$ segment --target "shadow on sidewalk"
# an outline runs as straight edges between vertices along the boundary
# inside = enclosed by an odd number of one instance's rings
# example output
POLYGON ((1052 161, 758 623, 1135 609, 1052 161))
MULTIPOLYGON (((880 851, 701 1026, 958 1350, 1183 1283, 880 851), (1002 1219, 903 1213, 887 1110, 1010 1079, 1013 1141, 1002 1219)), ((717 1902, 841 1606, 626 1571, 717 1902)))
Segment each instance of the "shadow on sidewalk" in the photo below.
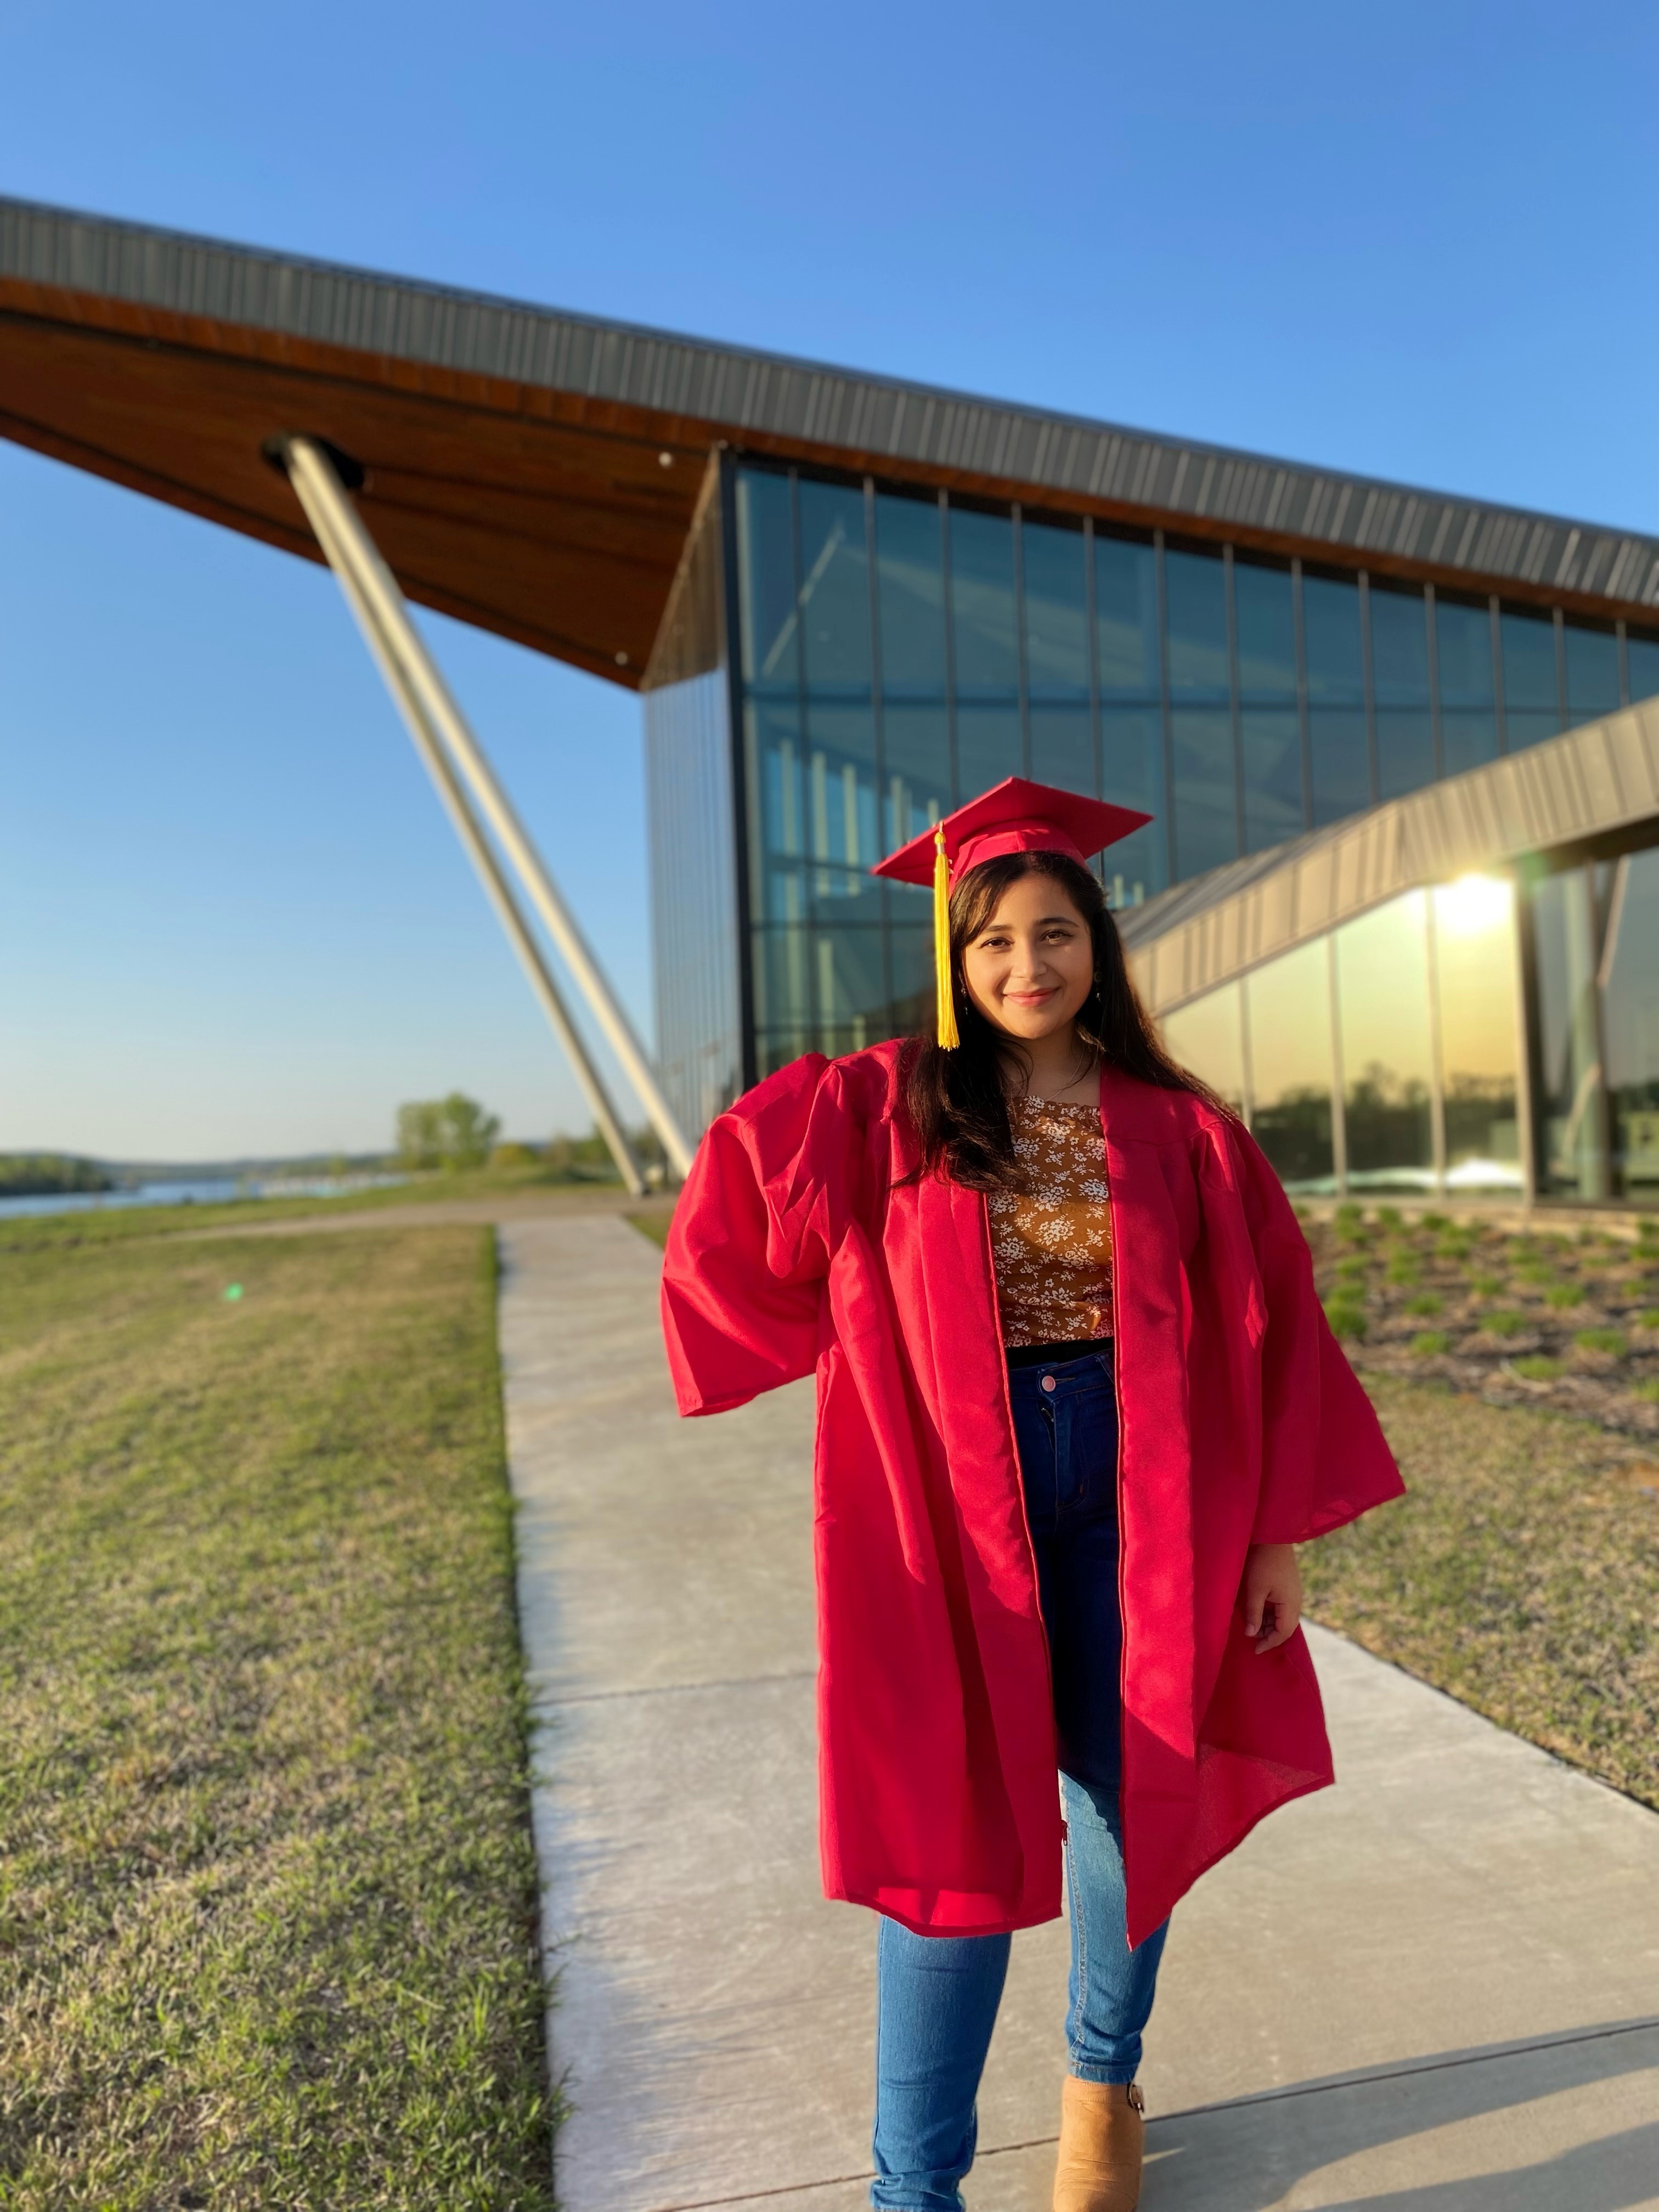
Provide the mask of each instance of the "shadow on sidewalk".
POLYGON ((1405 2066, 1342 2075, 1151 2122, 1142 2212, 1268 2212, 1316 2206, 1322 2212, 1626 2212, 1659 2196, 1659 2086, 1632 2105, 1632 2086, 1595 2094, 1599 2086, 1659 2067, 1659 2017, 1613 2023, 1560 2037, 1440 2054, 1405 2066), (1641 2112, 1655 2117, 1632 2127, 1641 2112))

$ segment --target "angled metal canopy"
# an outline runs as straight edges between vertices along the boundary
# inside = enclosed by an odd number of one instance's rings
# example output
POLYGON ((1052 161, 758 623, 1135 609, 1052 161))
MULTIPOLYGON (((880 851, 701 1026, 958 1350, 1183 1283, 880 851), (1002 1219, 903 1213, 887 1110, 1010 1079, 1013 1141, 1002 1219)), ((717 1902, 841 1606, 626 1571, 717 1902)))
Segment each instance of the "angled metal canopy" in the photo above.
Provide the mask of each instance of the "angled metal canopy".
POLYGON ((1608 841, 1659 814, 1659 698, 1652 698, 1568 732, 1186 883, 1117 918, 1133 973, 1147 1009, 1158 1017, 1408 890, 1514 863, 1529 855, 1608 841))
POLYGON ((632 687, 642 682, 712 445, 1191 533, 1608 616, 1659 607, 1659 541, 1642 536, 659 331, 0 198, 0 434, 312 559, 317 548, 258 457, 264 440, 298 423, 357 458, 367 471, 359 504, 406 596, 632 687))

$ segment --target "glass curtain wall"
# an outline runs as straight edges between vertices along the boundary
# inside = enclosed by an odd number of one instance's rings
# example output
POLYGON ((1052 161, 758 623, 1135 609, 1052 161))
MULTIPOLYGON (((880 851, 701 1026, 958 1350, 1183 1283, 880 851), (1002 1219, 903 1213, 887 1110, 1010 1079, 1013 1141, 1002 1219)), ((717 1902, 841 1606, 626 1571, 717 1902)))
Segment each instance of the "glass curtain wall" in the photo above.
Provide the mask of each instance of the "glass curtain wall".
POLYGON ((1170 881, 1156 553, 1152 539, 1112 534, 1097 528, 1092 534, 1096 668, 1099 697, 1101 798, 1152 815, 1153 823, 1110 849, 1104 857, 1108 890, 1115 906, 1134 906, 1166 888, 1170 881))
POLYGON ((1290 566, 1238 558, 1232 562, 1241 781, 1243 791, 1244 848, 1251 854, 1268 848, 1301 832, 1307 820, 1298 690, 1294 580, 1290 566))
POLYGON ((1200 1073, 1205 1083, 1243 1116, 1249 1092, 1245 1073, 1246 1054, 1242 984, 1218 988, 1170 1015, 1161 1026, 1166 1048, 1182 1066, 1200 1073))
MULTIPOLYGON (((1169 1050, 1241 1110, 1256 1140, 1289 1190, 1306 1194, 1455 1191, 1510 1195, 1522 1188, 1513 887, 1503 879, 1472 877, 1426 891, 1414 890, 1172 1012, 1161 1024, 1169 1050)), ((1628 1055, 1632 1069, 1650 1066, 1649 1085, 1659 1082, 1659 1050, 1642 1064, 1639 1046, 1628 1055)), ((1632 1006, 1644 996, 1639 981, 1629 995, 1632 1006)))
POLYGON ((1372 584, 1368 594, 1370 641, 1374 705, 1378 797, 1384 800, 1401 797, 1434 780, 1437 770, 1430 653, 1429 608, 1424 592, 1372 584))
POLYGON ((737 706, 742 732, 755 1065, 762 1073, 810 1048, 842 1053, 915 1025, 930 991, 927 894, 871 880, 870 865, 956 805, 1011 774, 1026 773, 1152 813, 1154 822, 1104 856, 1108 894, 1119 907, 1428 781, 1544 738, 1627 696, 1659 692, 1659 638, 1415 588, 1141 532, 744 465, 729 466, 727 508, 735 538, 737 706))
POLYGON ((1237 858, 1239 803, 1232 731, 1227 564, 1218 551, 1171 548, 1164 555, 1165 641, 1171 775, 1171 872, 1174 881, 1191 877, 1237 858))
POLYGON ((1531 887, 1530 916, 1535 988, 1535 1028, 1542 1114, 1541 1182, 1554 1194, 1594 1200, 1623 1196, 1650 1201, 1659 1184, 1659 848, 1552 874, 1531 887))
POLYGON ((1287 1189, 1326 1193, 1337 1188, 1329 946, 1318 940, 1252 971, 1240 987, 1249 1028, 1251 1085, 1248 1104, 1251 1132, 1287 1189))
POLYGON ((1437 594, 1434 618, 1443 767, 1448 775, 1483 766, 1498 756, 1498 742, 1492 610, 1487 602, 1455 600, 1437 594))
POLYGON ((1632 702, 1645 700, 1659 694, 1659 639, 1632 631, 1627 633, 1625 697, 1632 702))
POLYGON ((1304 573, 1301 580, 1302 623, 1308 714, 1311 826, 1322 826, 1365 809, 1374 799, 1369 743, 1360 590, 1357 577, 1304 573))
POLYGON ((1514 887, 1507 879, 1473 876, 1434 889, 1429 910, 1435 951, 1436 1001, 1443 1106, 1445 1184, 1449 1190, 1511 1186, 1521 1183, 1514 887))
POLYGON ((744 1088, 730 709, 721 607, 721 531, 718 501, 706 496, 647 666, 642 688, 657 1066, 663 1086, 682 1127, 695 1135, 744 1088))
POLYGON ((1353 1191, 1432 1188, 1437 1179, 1426 896, 1415 890, 1334 932, 1346 1184, 1353 1191))

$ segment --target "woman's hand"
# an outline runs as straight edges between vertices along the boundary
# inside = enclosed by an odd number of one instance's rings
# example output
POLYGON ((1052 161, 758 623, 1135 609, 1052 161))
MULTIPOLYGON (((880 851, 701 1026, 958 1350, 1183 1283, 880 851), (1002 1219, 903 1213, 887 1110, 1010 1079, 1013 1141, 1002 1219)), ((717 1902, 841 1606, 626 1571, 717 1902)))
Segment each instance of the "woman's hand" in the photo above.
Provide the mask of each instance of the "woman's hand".
POLYGON ((1255 1639, 1255 1649, 1259 1655, 1285 1644, 1298 1626, 1302 1611, 1303 1587, 1294 1547, 1288 1544, 1252 1545, 1248 1554, 1242 1585, 1245 1632, 1255 1639))

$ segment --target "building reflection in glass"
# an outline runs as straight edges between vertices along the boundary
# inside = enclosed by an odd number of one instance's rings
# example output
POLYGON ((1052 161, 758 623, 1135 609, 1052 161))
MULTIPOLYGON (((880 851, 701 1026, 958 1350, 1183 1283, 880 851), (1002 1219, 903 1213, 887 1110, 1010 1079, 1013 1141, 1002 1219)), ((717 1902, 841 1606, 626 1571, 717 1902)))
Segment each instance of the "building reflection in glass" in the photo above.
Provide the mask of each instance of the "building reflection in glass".
POLYGON ((1531 901, 1543 1131, 1542 1172, 1545 1187, 1553 1192, 1595 1200, 1612 1194, 1596 974, 1614 871, 1604 864, 1565 870, 1535 884, 1531 901))
POLYGON ((1334 933, 1348 1187, 1352 1188, 1431 1188, 1435 1182, 1432 1103, 1433 1073, 1429 1016, 1425 896, 1414 890, 1334 933))
POLYGON ((1552 874, 1532 887, 1531 914, 1537 1000, 1536 1019, 1545 1112, 1545 1170, 1549 1190, 1591 1200, 1621 1196, 1650 1200, 1659 1186, 1659 849, 1650 849, 1552 874))
POLYGON ((1332 1099, 1333 1060, 1328 943, 1320 939, 1254 970, 1243 981, 1249 1029, 1252 1134, 1289 1190, 1313 1192, 1335 1188, 1332 1099))
MULTIPOLYGON (((1519 1133, 1514 887, 1505 879, 1474 876, 1401 897, 1170 1012, 1161 1024, 1168 1049, 1240 1112, 1288 1188, 1302 1192, 1410 1190, 1512 1194, 1525 1186, 1519 1133), (1332 1108, 1340 1064, 1344 1076, 1340 1120, 1332 1108)), ((1644 1006, 1659 1002, 1652 981, 1633 967, 1631 1048, 1632 1112, 1659 1111, 1659 1036, 1639 1029, 1644 1006)), ((1632 943, 1659 943, 1659 913, 1652 927, 1632 943)), ((1659 866, 1642 895, 1659 902, 1659 866)), ((1640 1144, 1650 1124, 1632 1121, 1640 1144)))
POLYGON ((1237 1112, 1244 1115, 1246 1095, 1241 985, 1227 985, 1170 1014, 1161 1025, 1164 1043, 1176 1061, 1195 1074, 1237 1112))
POLYGON ((1514 973, 1515 894, 1510 882, 1476 874, 1434 889, 1431 906, 1436 977, 1447 1189, 1454 1191, 1516 1191, 1523 1187, 1518 1122, 1518 1063, 1514 973))
POLYGON ((1659 849, 1626 855, 1616 864, 1613 905, 1600 969, 1605 976, 1602 1016, 1606 1054, 1607 1086, 1616 1181, 1621 1195, 1651 1203, 1659 1187, 1659 849))

